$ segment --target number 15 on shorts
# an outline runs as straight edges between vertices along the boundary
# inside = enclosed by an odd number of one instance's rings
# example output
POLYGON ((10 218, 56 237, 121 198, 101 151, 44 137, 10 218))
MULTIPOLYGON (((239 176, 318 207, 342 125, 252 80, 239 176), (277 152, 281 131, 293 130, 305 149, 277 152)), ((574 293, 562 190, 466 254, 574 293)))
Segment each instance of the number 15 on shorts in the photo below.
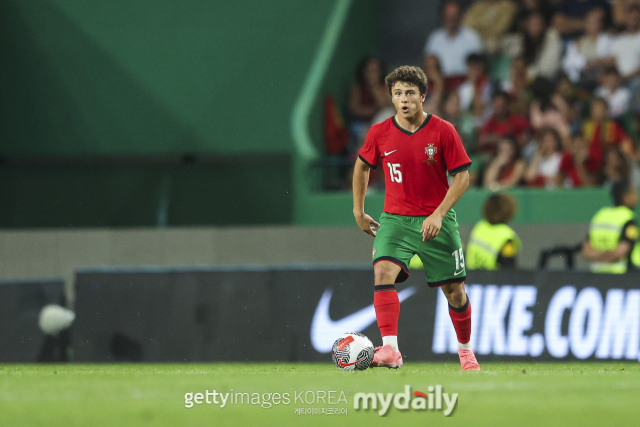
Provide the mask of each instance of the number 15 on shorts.
POLYGON ((459 249, 453 252, 452 251, 452 255, 455 259, 456 265, 454 276, 456 276, 462 273, 465 266, 463 251, 462 247, 459 248, 459 249))

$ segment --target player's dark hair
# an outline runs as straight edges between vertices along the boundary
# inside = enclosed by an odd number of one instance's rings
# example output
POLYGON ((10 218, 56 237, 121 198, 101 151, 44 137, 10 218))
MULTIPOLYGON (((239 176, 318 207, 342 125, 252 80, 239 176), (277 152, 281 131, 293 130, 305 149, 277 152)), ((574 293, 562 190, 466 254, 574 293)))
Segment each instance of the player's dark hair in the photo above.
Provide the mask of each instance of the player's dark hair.
POLYGON ((422 69, 414 66, 399 66, 384 79, 387 85, 390 93, 391 93, 392 88, 396 82, 400 82, 407 83, 418 88, 421 95, 426 93, 427 89, 427 78, 422 69))
POLYGON ((492 194, 485 202, 483 209, 483 217, 492 225, 508 223, 515 215, 517 211, 517 202, 513 197, 507 194, 492 194))
POLYGON ((623 201, 624 195, 628 192, 631 187, 631 182, 627 179, 623 179, 613 183, 611 187, 610 195, 615 206, 619 206, 623 205, 623 201))

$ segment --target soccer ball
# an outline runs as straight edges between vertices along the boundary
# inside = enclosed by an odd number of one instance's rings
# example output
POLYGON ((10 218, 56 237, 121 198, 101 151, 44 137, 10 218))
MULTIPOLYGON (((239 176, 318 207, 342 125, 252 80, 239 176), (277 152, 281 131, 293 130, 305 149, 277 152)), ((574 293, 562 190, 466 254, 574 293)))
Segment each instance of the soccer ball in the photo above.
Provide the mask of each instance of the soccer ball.
POLYGON ((355 332, 351 333, 346 333, 341 336, 334 342, 332 350, 332 357, 333 361, 339 369, 347 371, 360 370, 364 370, 368 368, 373 360, 374 352, 374 347, 371 341, 364 335, 360 333, 355 332))

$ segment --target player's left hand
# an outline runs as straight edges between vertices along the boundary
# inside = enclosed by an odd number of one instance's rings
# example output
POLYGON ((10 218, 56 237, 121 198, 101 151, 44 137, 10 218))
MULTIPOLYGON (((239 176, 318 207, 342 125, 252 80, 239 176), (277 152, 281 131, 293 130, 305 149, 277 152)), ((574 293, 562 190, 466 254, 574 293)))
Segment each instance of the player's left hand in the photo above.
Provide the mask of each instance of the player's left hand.
POLYGON ((426 242, 435 238, 438 234, 441 228, 442 224, 442 217, 438 214, 434 212, 434 213, 426 218, 423 223, 421 231, 423 238, 422 240, 426 242))

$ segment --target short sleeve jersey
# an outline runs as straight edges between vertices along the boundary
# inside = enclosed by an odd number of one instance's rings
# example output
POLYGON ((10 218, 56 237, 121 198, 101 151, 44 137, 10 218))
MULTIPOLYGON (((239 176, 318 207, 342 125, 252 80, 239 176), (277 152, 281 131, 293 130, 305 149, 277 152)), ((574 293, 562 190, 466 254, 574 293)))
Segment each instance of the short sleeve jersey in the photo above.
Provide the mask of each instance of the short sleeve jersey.
POLYGON ((466 152, 460 138, 452 124, 430 113, 418 130, 412 133, 399 126, 394 116, 370 128, 364 145, 358 154, 361 160, 374 170, 380 163, 384 169, 385 181, 385 198, 384 211, 388 213, 407 216, 428 216, 440 205, 448 190, 447 171, 451 176, 466 169, 472 164, 466 152))

